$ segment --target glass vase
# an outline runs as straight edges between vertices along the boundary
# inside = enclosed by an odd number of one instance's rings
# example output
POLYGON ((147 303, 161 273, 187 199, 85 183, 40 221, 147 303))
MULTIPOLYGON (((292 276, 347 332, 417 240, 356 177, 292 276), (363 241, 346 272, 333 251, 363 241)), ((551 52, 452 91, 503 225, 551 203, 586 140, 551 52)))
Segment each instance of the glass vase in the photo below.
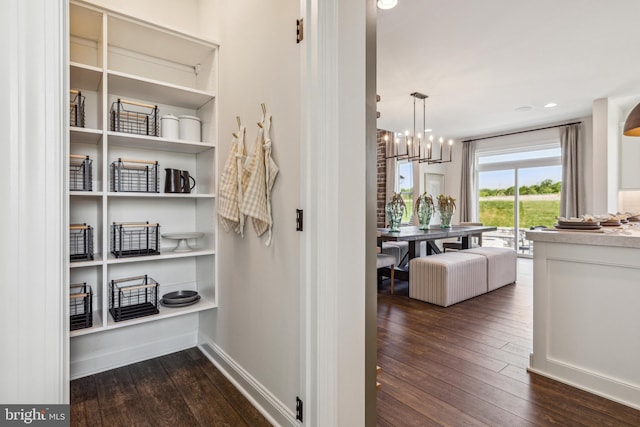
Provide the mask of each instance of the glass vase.
POLYGON ((393 197, 391 201, 387 204, 385 209, 389 222, 390 232, 396 232, 400 231, 400 225, 406 208, 403 200, 399 197, 393 197))
POLYGON ((429 196, 423 195, 419 196, 415 203, 416 209, 416 213, 418 218, 420 230, 428 230, 430 221, 432 217, 434 209, 432 200, 429 196))
POLYGON ((439 210, 441 224, 441 228, 451 228, 451 222, 455 209, 451 208, 444 208, 439 210))

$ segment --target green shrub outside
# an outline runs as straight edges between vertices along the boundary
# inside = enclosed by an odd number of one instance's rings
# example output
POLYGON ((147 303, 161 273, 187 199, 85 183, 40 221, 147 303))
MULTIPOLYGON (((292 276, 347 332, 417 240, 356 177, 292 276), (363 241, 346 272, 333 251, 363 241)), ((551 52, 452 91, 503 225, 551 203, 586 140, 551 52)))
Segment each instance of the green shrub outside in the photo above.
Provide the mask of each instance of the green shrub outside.
MULTIPOLYGON (((555 222, 560 210, 560 200, 522 200, 519 202, 520 214, 520 228, 528 229, 533 226, 542 225, 548 227, 552 227, 555 222)), ((514 227, 514 201, 504 200, 480 200, 479 204, 480 220, 484 225, 510 228, 514 227)))

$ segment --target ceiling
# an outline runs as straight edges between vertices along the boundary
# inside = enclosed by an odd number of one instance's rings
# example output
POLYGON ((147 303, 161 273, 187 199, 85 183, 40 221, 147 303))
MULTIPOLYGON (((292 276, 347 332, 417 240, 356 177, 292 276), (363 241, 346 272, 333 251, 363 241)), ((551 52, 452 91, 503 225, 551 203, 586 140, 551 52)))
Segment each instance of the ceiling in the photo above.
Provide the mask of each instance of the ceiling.
MULTIPOLYGON (((426 101, 427 128, 432 128, 434 137, 462 139, 561 122, 591 115, 593 101, 599 98, 640 97, 640 54, 635 52, 640 36, 640 0, 540 0, 530 1, 494 0, 398 0, 398 6, 390 10, 378 10, 377 33, 377 92, 380 96, 378 128, 399 132, 413 129, 413 99, 409 94, 417 91, 430 96, 426 101), (543 108, 550 101, 558 104, 553 108, 543 108)), ((422 128, 422 104, 418 103, 417 127, 422 128)))

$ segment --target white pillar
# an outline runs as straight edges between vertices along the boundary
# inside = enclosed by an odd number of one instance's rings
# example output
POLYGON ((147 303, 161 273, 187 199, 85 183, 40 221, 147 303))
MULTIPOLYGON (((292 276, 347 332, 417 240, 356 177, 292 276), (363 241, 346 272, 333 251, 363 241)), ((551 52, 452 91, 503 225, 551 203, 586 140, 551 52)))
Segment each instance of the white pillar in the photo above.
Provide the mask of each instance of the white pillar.
POLYGON ((67 2, 62 0, 4 0, 0 17, 0 50, 3 54, 0 69, 0 91, 3 95, 0 110, 0 137, 3 155, 0 170, 0 199, 3 204, 2 213, 3 235, 0 241, 0 276, 2 303, 0 314, 0 400, 3 404, 18 403, 47 404, 68 403, 68 360, 66 276, 66 207, 64 196, 65 121, 69 119, 65 109, 66 65, 66 38, 67 2))

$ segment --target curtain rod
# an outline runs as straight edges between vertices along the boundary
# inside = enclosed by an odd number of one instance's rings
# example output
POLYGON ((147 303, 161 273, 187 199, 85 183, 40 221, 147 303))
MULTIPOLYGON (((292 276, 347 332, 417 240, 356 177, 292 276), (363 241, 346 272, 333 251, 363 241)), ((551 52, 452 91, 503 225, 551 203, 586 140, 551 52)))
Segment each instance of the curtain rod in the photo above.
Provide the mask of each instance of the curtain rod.
POLYGON ((491 136, 483 137, 472 139, 462 141, 463 143, 488 139, 496 138, 500 137, 513 135, 530 132, 549 129, 560 127, 573 125, 583 123, 580 121, 574 122, 563 124, 533 129, 513 132, 507 133, 491 136))

